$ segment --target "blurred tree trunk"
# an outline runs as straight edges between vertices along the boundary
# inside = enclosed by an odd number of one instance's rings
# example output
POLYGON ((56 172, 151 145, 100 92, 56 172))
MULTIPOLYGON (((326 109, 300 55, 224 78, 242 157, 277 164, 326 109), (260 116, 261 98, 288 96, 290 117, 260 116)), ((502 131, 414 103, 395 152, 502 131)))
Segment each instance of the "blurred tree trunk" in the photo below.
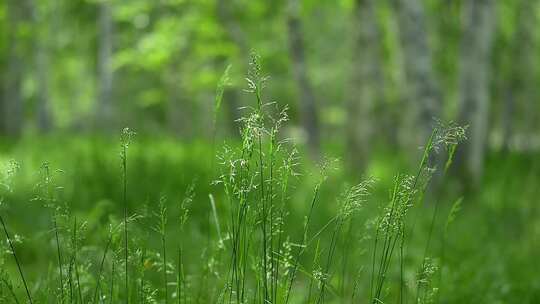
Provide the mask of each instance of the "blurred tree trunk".
POLYGON ((32 6, 33 21, 35 30, 34 33, 34 46, 36 70, 37 100, 37 107, 36 111, 37 119, 37 126, 39 131, 44 133, 49 132, 53 125, 53 116, 50 108, 49 93, 49 83, 48 79, 49 75, 49 53, 48 42, 50 38, 48 28, 49 20, 43 19, 43 15, 39 8, 34 1, 29 0, 32 6))
POLYGON ((189 101, 185 98, 186 94, 184 85, 180 70, 180 59, 185 58, 186 50, 182 50, 178 56, 173 56, 170 64, 168 64, 164 75, 165 79, 165 84, 167 92, 167 120, 169 129, 174 135, 179 137, 194 133, 191 127, 194 125, 193 120, 194 122, 193 110, 189 101))
POLYGON ((242 29, 238 23, 235 19, 231 11, 232 6, 231 1, 225 0, 218 0, 216 8, 217 8, 217 14, 219 21, 224 27, 227 33, 230 38, 238 47, 242 56, 246 56, 245 60, 248 60, 249 54, 249 47, 245 39, 245 35, 242 30, 242 29))
POLYGON ((48 62, 48 53, 41 43, 42 42, 38 42, 40 45, 36 47, 36 54, 37 100, 37 125, 40 132, 49 132, 53 126, 53 117, 51 112, 49 99, 48 62))
POLYGON ((97 59, 98 79, 98 101, 96 105, 96 115, 98 126, 101 128, 106 128, 111 126, 113 111, 112 97, 113 81, 112 55, 113 51, 113 24, 111 6, 110 1, 103 1, 98 4, 99 13, 98 20, 98 55, 97 59))
POLYGON ((9 0, 6 2, 7 14, 7 28, 9 29, 7 35, 7 62, 4 94, 4 107, 2 110, 2 121, 5 131, 8 136, 17 136, 21 134, 23 122, 23 101, 21 89, 23 74, 23 68, 22 57, 23 53, 22 40, 20 36, 20 23, 25 22, 26 17, 23 12, 24 6, 16 0, 9 0))
POLYGON ((362 172, 367 164, 373 143, 376 121, 374 121, 375 109, 377 103, 381 101, 380 86, 381 77, 379 51, 380 53, 380 32, 376 22, 375 10, 376 0, 357 0, 355 8, 354 32, 355 34, 355 50, 353 54, 353 68, 352 82, 347 114, 347 130, 348 150, 351 162, 356 170, 362 172))
POLYGON ((504 152, 508 152, 511 147, 511 141, 513 133, 514 116, 515 106, 515 96, 512 88, 508 88, 504 97, 503 98, 503 106, 501 110, 501 116, 502 142, 501 147, 504 152))
MULTIPOLYGON (((519 105, 528 105, 535 98, 537 65, 536 62, 537 57, 535 47, 535 32, 539 24, 537 15, 539 0, 519 0, 517 16, 517 26, 511 45, 510 55, 506 63, 509 69, 506 81, 506 87, 501 114, 502 134, 502 149, 506 151, 510 149, 512 139, 514 131, 518 124, 514 119, 515 113, 520 110, 519 105)), ((528 113, 530 109, 525 109, 524 113, 528 113)))
MULTIPOLYGON (((8 40, 8 35, 4 32, 1 38, 6 40, 2 41, 2 46, 0 49, 0 137, 6 135, 5 116, 4 118, 5 108, 5 103, 6 95, 5 90, 7 86, 6 83, 8 79, 7 70, 7 47, 4 45, 9 45, 8 40)), ((8 25, 5 17, 4 19, 4 25, 8 25)), ((7 5, 3 3, 4 7, 7 5)), ((3 9, 7 11, 6 7, 3 9)))
MULTIPOLYGON (((173 49, 170 53, 167 61, 163 66, 160 76, 162 88, 165 94, 164 117, 168 130, 174 137, 181 138, 187 138, 199 134, 192 127, 199 124, 196 121, 198 117, 194 113, 196 112, 194 108, 196 103, 191 100, 187 91, 186 80, 183 74, 184 64, 190 54, 193 43, 192 30, 180 28, 176 31, 175 35, 183 38, 175 40, 173 49)), ((170 20, 183 17, 184 12, 189 12, 192 8, 192 2, 176 3, 170 3, 166 1, 156 3, 157 7, 154 11, 156 22, 153 26, 156 27, 158 22, 170 20)))
POLYGON ((397 14, 404 60, 404 65, 408 91, 407 97, 412 113, 407 118, 405 138, 413 139, 413 145, 424 143, 431 133, 433 126, 433 119, 438 118, 441 114, 441 96, 433 68, 432 59, 432 52, 428 43, 428 38, 426 28, 426 18, 422 0, 398 0, 395 2, 397 14))
MULTIPOLYGON (((524 87, 523 94, 520 98, 520 114, 524 113, 522 120, 525 122, 525 132, 532 135, 538 134, 540 117, 540 104, 539 100, 540 87, 537 85, 540 78, 540 69, 538 63, 538 52, 540 44, 539 36, 537 35, 540 15, 538 14, 540 6, 540 1, 536 0, 522 0, 523 4, 522 12, 523 24, 523 53, 517 56, 523 60, 520 64, 525 69, 522 75, 524 82, 524 87)), ((534 147, 534 145, 529 145, 529 149, 534 147)))
POLYGON ((300 117, 307 136, 307 143, 312 155, 316 157, 319 155, 319 143, 320 139, 319 122, 314 93, 308 77, 305 59, 304 39, 302 29, 302 24, 300 18, 300 4, 299 0, 288 0, 288 28, 289 50, 294 76, 296 80, 299 92, 300 110, 300 117))
POLYGON ((192 130, 188 129, 189 125, 186 118, 188 117, 186 109, 187 107, 186 105, 182 106, 182 102, 181 98, 182 94, 181 84, 179 78, 180 76, 175 72, 170 71, 166 77, 167 95, 168 101, 167 106, 167 120, 169 129, 173 135, 179 137, 191 133, 192 130))
POLYGON ((0 137, 6 135, 7 133, 5 122, 5 117, 6 105, 5 101, 7 97, 6 90, 7 86, 6 84, 8 80, 7 70, 6 65, 7 67, 7 60, 5 50, 2 50, 2 53, 0 55, 0 112, 0 137))
POLYGON ((3 59, 0 59, 1 68, 0 73, 1 73, 0 77, 0 137, 6 134, 6 131, 4 123, 5 103, 6 94, 5 93, 5 85, 4 85, 7 80, 6 73, 5 71, 3 59))
MULTIPOLYGON (((226 0, 218 0, 217 5, 217 15, 219 21, 225 29, 232 42, 238 47, 242 62, 247 62, 249 59, 249 47, 245 39, 245 35, 231 12, 231 2, 226 0)), ((241 115, 238 102, 240 99, 238 92, 235 88, 225 88, 223 104, 227 107, 230 122, 229 126, 233 135, 239 135, 239 125, 237 120, 242 117, 241 115)), ((226 66, 225 60, 221 60, 221 66, 226 66)), ((247 71, 247 65, 242 65, 243 69, 247 71)))
POLYGON ((461 165, 466 178, 475 183, 479 181, 483 172, 484 159, 487 142, 489 106, 489 88, 490 58, 493 36, 495 30, 495 18, 494 14, 495 0, 466 0, 463 6, 464 25, 461 49, 460 74, 460 105, 459 120, 461 124, 469 125, 468 139, 462 147, 465 156, 461 158, 461 165))

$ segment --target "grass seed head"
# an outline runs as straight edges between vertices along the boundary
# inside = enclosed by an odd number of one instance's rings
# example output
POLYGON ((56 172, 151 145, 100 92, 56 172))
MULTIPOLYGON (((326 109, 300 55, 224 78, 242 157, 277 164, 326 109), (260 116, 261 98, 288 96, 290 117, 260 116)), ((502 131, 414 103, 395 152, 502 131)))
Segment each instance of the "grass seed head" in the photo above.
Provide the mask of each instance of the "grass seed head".
POLYGON ((364 180, 358 184, 348 188, 342 193, 340 198, 341 204, 340 209, 338 215, 343 219, 347 218, 360 210, 363 206, 366 201, 375 182, 375 178, 369 177, 364 180))

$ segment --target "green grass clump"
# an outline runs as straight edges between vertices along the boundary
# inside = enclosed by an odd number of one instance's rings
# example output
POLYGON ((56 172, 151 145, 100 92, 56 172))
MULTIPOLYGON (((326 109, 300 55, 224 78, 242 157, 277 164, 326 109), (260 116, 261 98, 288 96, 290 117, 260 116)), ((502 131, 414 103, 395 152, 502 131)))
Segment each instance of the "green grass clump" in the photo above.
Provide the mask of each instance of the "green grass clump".
MULTIPOLYGON (((13 242, 14 242, 9 232, 4 219, 0 213, 0 222, 2 226, 5 237, 9 246, 8 250, 9 250, 16 264, 19 275, 24 287, 26 294, 29 303, 33 303, 24 274, 23 270, 15 249, 13 242)), ((4 296, 2 291, 2 299, 9 299, 9 296, 12 296, 12 300, 17 303, 20 303, 14 291, 11 279, 4 269, 2 268, 0 275, 3 285, 9 291, 9 295, 4 296)), ((1 184, 7 191, 11 191, 11 178, 16 172, 19 166, 16 162, 10 161, 5 171, 6 173, 4 179, 1 184)), ((4 197, 0 195, 0 206, 1 208, 4 202, 4 197)), ((2 254, 1 262, 0 265, 3 265, 5 262, 2 254)))
MULTIPOLYGON (((84 220, 72 203, 66 200, 85 196, 85 188, 70 191, 61 186, 63 172, 53 171, 50 162, 42 165, 37 197, 47 208, 52 229, 42 233, 54 243, 55 262, 49 261, 49 272, 27 281, 7 223, 0 217, 11 255, 15 262, 29 302, 48 303, 319 303, 415 301, 425 303, 437 299, 437 285, 443 284, 436 258, 428 257, 430 239, 434 238, 437 208, 429 218, 431 225, 428 235, 412 238, 417 222, 422 223, 421 206, 427 196, 438 158, 434 155, 445 148, 450 154, 443 166, 445 173, 451 163, 456 146, 464 137, 464 129, 454 125, 437 125, 427 142, 415 175, 396 174, 387 204, 375 204, 374 193, 380 190, 376 178, 367 176, 352 184, 336 182, 334 173, 339 162, 325 159, 316 172, 302 171, 300 152, 282 134, 288 119, 287 108, 279 108, 276 103, 267 102, 263 90, 267 80, 257 55, 252 55, 246 92, 253 96, 253 103, 243 109, 239 143, 224 144, 214 169, 214 160, 200 156, 197 160, 217 176, 210 186, 194 172, 174 172, 171 176, 183 174, 191 181, 172 185, 162 178, 154 178, 152 185, 158 188, 152 193, 143 193, 144 182, 152 179, 139 173, 137 150, 142 148, 133 140, 134 133, 127 128, 122 131, 120 143, 120 169, 116 168, 117 176, 110 183, 118 207, 111 207, 111 212, 84 220), (411 263, 407 256, 419 257, 410 247, 415 239, 423 239, 425 248, 420 260, 411 263), (302 180, 317 180, 308 191, 302 180)), ((0 299, 8 303, 21 301, 21 291, 12 272, 2 269, 0 276, 0 299)), ((227 79, 226 72, 218 87, 215 112, 219 109, 227 79)), ((8 169, 3 184, 9 193, 15 169, 8 169)), ((456 207, 450 213, 448 223, 454 221, 456 207)), ((0 258, 1 265, 8 263, 3 253, 0 258)), ((173 168, 159 167, 172 172, 173 168)))

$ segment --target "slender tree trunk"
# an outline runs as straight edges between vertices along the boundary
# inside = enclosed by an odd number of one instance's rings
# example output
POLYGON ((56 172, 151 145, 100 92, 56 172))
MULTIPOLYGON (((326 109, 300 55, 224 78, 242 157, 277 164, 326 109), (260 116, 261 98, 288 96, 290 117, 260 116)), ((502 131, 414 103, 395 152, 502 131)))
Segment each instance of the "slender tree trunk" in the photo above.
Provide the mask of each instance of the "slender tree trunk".
POLYGON ((99 13, 98 20, 98 55, 97 59, 98 71, 98 99, 96 111, 97 121, 100 128, 106 128, 111 126, 112 119, 114 111, 112 101, 113 79, 112 59, 113 47, 113 24, 111 6, 110 1, 103 1, 98 4, 99 13))
POLYGON ((537 57, 535 45, 535 32, 539 24, 537 14, 540 1, 536 0, 520 0, 518 9, 517 26, 516 32, 512 41, 510 55, 507 59, 508 71, 507 78, 503 78, 506 85, 504 89, 506 94, 503 101, 503 107, 501 112, 502 136, 503 134, 502 150, 509 151, 511 144, 514 130, 524 126, 519 126, 519 122, 514 119, 515 113, 523 113, 522 118, 534 120, 528 113, 535 113, 534 108, 530 110, 529 105, 535 97, 537 82, 537 72, 536 63, 537 57), (519 106, 525 105, 524 109, 519 106))
MULTIPOLYGON (((181 35, 188 43, 176 43, 174 50, 170 55, 166 64, 163 68, 161 80, 163 88, 166 93, 165 118, 169 132, 174 136, 180 138, 188 138, 200 130, 194 130, 193 126, 201 124, 196 123, 197 116, 193 115, 194 114, 197 103, 189 99, 184 75, 182 74, 183 68, 183 63, 191 51, 192 41, 192 31, 186 31, 184 32, 178 32, 177 35, 181 35)), ((190 11, 192 3, 190 1, 179 4, 174 4, 161 1, 158 5, 156 13, 159 18, 168 19, 175 14, 176 10, 180 12, 185 11, 190 11)))
POLYGON ((18 35, 19 22, 24 22, 24 17, 18 2, 14 0, 7 0, 7 22, 9 30, 8 35, 7 61, 6 74, 4 93, 4 107, 2 113, 2 120, 5 131, 8 136, 19 136, 22 130, 23 120, 23 100, 21 94, 21 86, 23 74, 22 55, 23 50, 21 38, 16 35, 18 35))
POLYGON ((416 145, 424 142, 429 136, 433 127, 433 119, 441 115, 441 96, 433 68, 431 47, 428 44, 428 39, 426 29, 426 19, 422 0, 397 0, 395 1, 400 31, 400 38, 403 51, 404 63, 408 92, 407 96, 412 114, 408 116, 409 120, 406 126, 406 137, 413 139, 413 144, 416 145))
POLYGON ((523 87, 523 94, 520 98, 520 112, 525 114, 522 119, 525 123, 524 130, 529 134, 538 134, 540 116, 539 97, 540 89, 538 85, 538 80, 540 77, 540 69, 538 63, 538 59, 539 39, 537 33, 540 22, 540 17, 538 13, 540 6, 540 1, 536 0, 522 0, 521 15, 519 19, 521 21, 520 30, 522 38, 518 38, 523 40, 521 47, 524 53, 520 54, 516 49, 517 56, 523 60, 520 64, 523 68, 521 76, 524 82, 523 87))
POLYGON ((45 133, 51 130, 53 126, 53 121, 52 112, 50 107, 49 94, 49 49, 47 44, 49 39, 48 20, 44 20, 42 12, 40 12, 33 0, 29 0, 32 6, 33 14, 33 22, 35 30, 34 40, 35 64, 36 62, 37 106, 36 112, 37 120, 37 126, 39 131, 45 133))
MULTIPOLYGON (((6 95, 5 90, 7 86, 6 83, 8 79, 7 70, 7 56, 0 56, 0 137, 4 136, 7 134, 6 130, 4 114, 6 110, 5 100, 7 96, 6 95)), ((4 51, 3 55, 7 55, 6 50, 2 50, 4 51)))
POLYGON ((4 85, 7 79, 5 78, 8 78, 4 75, 6 74, 4 66, 4 62, 0 62, 2 65, 2 70, 0 70, 1 75, 0 82, 0 114, 0 120, 1 118, 0 125, 0 137, 6 135, 6 131, 4 123, 5 118, 4 120, 5 106, 5 101, 6 95, 4 91, 5 91, 5 85, 4 85))
POLYGON ((236 22, 231 10, 232 8, 231 1, 225 0, 217 0, 216 8, 219 21, 224 27, 230 39, 236 44, 240 51, 240 56, 245 56, 246 60, 248 59, 249 55, 249 47, 247 42, 245 38, 245 34, 242 29, 240 25, 236 22))
POLYGON ((380 53, 380 32, 377 26, 375 11, 376 0, 356 0, 354 27, 355 39, 355 50, 352 61, 353 71, 350 98, 348 103, 347 120, 348 151, 355 170, 363 171, 368 161, 373 143, 376 122, 374 121, 375 109, 377 103, 381 101, 380 86, 381 77, 379 51, 380 53))
POLYGON ((464 146, 465 158, 462 163, 467 177, 472 179, 473 184, 479 182, 483 172, 484 159, 487 142, 489 106, 490 101, 489 90, 490 57, 492 46, 492 40, 495 29, 494 0, 467 0, 464 4, 464 29, 461 48, 460 85, 460 108, 459 119, 461 123, 469 125, 468 139, 464 146))
POLYGON ((36 72, 38 92, 37 93, 37 125, 40 132, 47 132, 51 130, 53 126, 53 122, 52 113, 50 106, 49 97, 49 91, 48 87, 49 83, 48 78, 48 55, 46 51, 43 46, 38 46, 36 49, 36 72))
MULTIPOLYGON (((218 0, 217 5, 217 14, 219 21, 225 29, 229 37, 238 48, 239 50, 239 54, 243 62, 247 62, 250 50, 241 27, 235 19, 231 11, 232 7, 230 1, 224 0, 218 0)), ((229 127, 234 135, 239 135, 239 125, 237 120, 241 117, 239 106, 240 95, 235 88, 225 88, 223 104, 227 107, 230 123, 229 127)), ((247 66, 245 65, 242 67, 247 71, 247 66)), ((220 64, 224 66, 226 64, 220 64)))
MULTIPOLYGON (((166 89, 168 93, 167 112, 167 119, 169 128, 174 135, 179 137, 188 135, 193 133, 192 127, 194 119, 190 102, 185 97, 185 90, 180 71, 180 65, 179 58, 173 58, 171 62, 166 69, 165 82, 166 89)), ((181 58, 185 56, 177 56, 181 58)))
POLYGON ((302 29, 302 25, 300 17, 300 2, 297 0, 288 0, 288 28, 289 50, 294 76, 296 80, 299 92, 300 117, 307 137, 307 143, 312 155, 317 157, 319 154, 319 143, 320 139, 319 122, 315 98, 312 86, 308 78, 305 55, 304 39, 302 29))
POLYGON ((513 127, 514 121, 513 123, 515 103, 515 98, 513 90, 509 88, 505 93, 506 93, 502 100, 503 106, 501 110, 502 148, 503 152, 508 152, 511 148, 511 144, 513 132, 513 127))

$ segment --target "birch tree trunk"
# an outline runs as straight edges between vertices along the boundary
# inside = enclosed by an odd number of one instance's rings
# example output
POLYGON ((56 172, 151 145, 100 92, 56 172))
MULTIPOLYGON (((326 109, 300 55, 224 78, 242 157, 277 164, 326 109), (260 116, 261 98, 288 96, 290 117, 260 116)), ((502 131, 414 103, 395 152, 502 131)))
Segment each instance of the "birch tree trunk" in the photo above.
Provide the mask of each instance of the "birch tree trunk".
POLYGON ((406 126, 406 133, 405 137, 413 139, 413 144, 417 145, 426 141, 433 127, 433 119, 441 115, 441 96, 433 68, 432 59, 432 52, 428 42, 424 7, 421 0, 398 0, 395 2, 400 32, 400 36, 403 52, 404 64, 407 86, 407 97, 411 112, 407 117, 406 126))
POLYGON ((190 102, 186 97, 185 85, 181 73, 180 62, 180 58, 185 58, 186 51, 185 49, 180 51, 180 55, 173 55, 173 57, 165 70, 164 77, 164 83, 167 93, 167 116, 168 126, 173 135, 180 137, 181 136, 193 135, 194 116, 192 104, 190 102))
POLYGON ((97 60, 98 70, 98 99, 96 111, 98 125, 102 128, 110 127, 113 114, 112 94, 113 84, 112 54, 113 50, 113 25, 111 7, 110 1, 103 1, 99 3, 98 30, 98 56, 97 60))
POLYGON ((2 120, 5 131, 8 136, 19 136, 22 130, 23 120, 23 101, 21 93, 21 86, 23 74, 22 57, 23 48, 22 43, 18 36, 19 30, 19 24, 24 21, 25 17, 21 10, 20 3, 14 0, 9 0, 6 2, 7 12, 7 25, 9 29, 7 37, 8 41, 7 46, 7 60, 6 75, 4 93, 4 106, 2 110, 2 120))
POLYGON ((503 150, 507 151, 511 149, 512 138, 515 130, 521 127, 527 129, 527 126, 520 125, 520 121, 515 121, 514 116, 518 112, 526 123, 535 120, 534 116, 537 111, 530 105, 536 96, 537 88, 536 82, 538 70, 536 63, 537 58, 536 49, 537 51, 535 32, 539 24, 537 13, 540 1, 536 0, 521 0, 518 7, 516 32, 512 41, 510 55, 507 61, 509 71, 505 82, 507 85, 501 113, 502 135, 502 146, 503 150))
POLYGON ((502 140, 501 147, 504 152, 508 152, 511 148, 511 142, 513 134, 514 127, 515 103, 515 95, 512 88, 507 88, 502 104, 501 115, 501 120, 502 140))
POLYGON ((36 60, 37 94, 37 122, 38 130, 45 133, 50 131, 53 126, 52 112, 50 107, 49 92, 48 69, 48 51, 41 45, 36 48, 36 60))
MULTIPOLYGON (((245 38, 245 34, 242 30, 241 26, 236 21, 231 11, 232 6, 231 1, 225 0, 218 0, 216 8, 217 12, 218 20, 224 28, 231 41, 238 47, 242 62, 247 62, 250 52, 248 44, 245 38)), ((229 127, 233 135, 239 135, 239 127, 238 120, 241 116, 239 105, 240 95, 236 89, 227 87, 225 88, 223 104, 226 106, 229 117, 228 121, 230 122, 229 127)), ((242 65, 243 69, 247 71, 247 65, 242 65)), ((225 67, 225 62, 221 62, 220 65, 225 67)))
POLYGON ((303 127, 307 137, 307 144, 312 155, 316 157, 319 155, 319 143, 320 139, 319 122, 315 98, 312 86, 308 78, 305 58, 304 39, 302 31, 302 24, 300 18, 300 4, 298 0, 288 0, 288 28, 289 50, 294 76, 298 87, 300 115, 303 127))
POLYGON ((522 59, 521 66, 525 69, 522 75, 524 82, 524 87, 523 94, 520 101, 520 111, 525 114, 523 120, 525 123, 524 130, 529 134, 538 134, 540 115, 540 104, 538 97, 540 94, 540 89, 538 85, 538 80, 540 75, 540 71, 538 63, 538 49, 540 44, 540 40, 537 34, 538 28, 540 24, 540 17, 538 13, 540 6, 540 1, 536 0, 522 0, 522 14, 520 18, 522 22, 521 28, 524 42, 522 46, 523 50, 523 54, 517 55, 522 59))
POLYGON ((4 119, 5 107, 5 100, 6 96, 5 91, 5 84, 7 80, 5 68, 5 63, 1 60, 0 63, 2 67, 0 71, 1 75, 0 76, 0 88, 0 120, 1 118, 0 125, 0 137, 6 135, 6 131, 4 123, 4 119))
POLYGON ((48 20, 44 20, 44 15, 34 1, 29 0, 32 6, 33 16, 33 21, 35 30, 34 41, 35 62, 36 66, 37 104, 36 114, 37 116, 37 127, 39 131, 45 133, 51 130, 53 124, 53 120, 49 97, 49 53, 48 40, 49 42, 48 20))
POLYGON ((354 31, 355 35, 355 51, 353 55, 352 68, 353 69, 351 91, 349 95, 347 118, 347 131, 348 148, 351 162, 356 170, 363 172, 369 159, 371 147, 373 145, 374 129, 374 110, 377 103, 381 101, 380 86, 381 76, 379 52, 380 54, 380 32, 377 26, 375 11, 376 0, 357 0, 355 8, 354 22, 355 26, 354 31))
POLYGON ((466 0, 463 6, 464 25, 461 49, 460 74, 460 108, 459 119, 462 124, 469 125, 468 134, 468 139, 463 147, 464 157, 462 164, 466 177, 471 179, 472 183, 478 183, 482 175, 483 171, 485 152, 487 143, 489 106, 490 102, 489 90, 490 58, 493 36, 495 29, 494 0, 466 0))

